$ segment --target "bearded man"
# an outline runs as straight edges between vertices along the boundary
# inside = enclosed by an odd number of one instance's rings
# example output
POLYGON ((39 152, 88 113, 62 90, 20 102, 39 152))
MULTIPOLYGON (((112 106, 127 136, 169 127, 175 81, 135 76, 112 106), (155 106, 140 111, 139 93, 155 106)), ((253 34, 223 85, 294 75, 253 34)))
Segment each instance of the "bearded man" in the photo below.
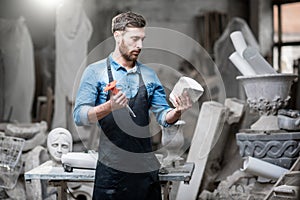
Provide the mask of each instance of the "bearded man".
POLYGON ((172 125, 180 118, 181 114, 192 106, 189 96, 185 93, 181 96, 176 97, 176 107, 172 108, 168 105, 164 89, 154 70, 137 61, 139 55, 142 49, 145 36, 145 30, 146 22, 143 16, 132 12, 126 12, 115 16, 112 20, 112 31, 115 41, 115 49, 107 58, 94 63, 88 66, 83 73, 77 95, 73 114, 76 125, 89 125, 96 122, 102 130, 100 137, 98 154, 99 153, 95 177, 93 200, 100 199, 157 200, 161 199, 161 191, 158 177, 159 163, 152 150, 151 137, 149 129, 149 110, 153 112, 159 124, 166 127, 172 125), (106 86, 115 80, 117 81, 118 92, 114 93, 105 90, 106 86), (128 105, 135 115, 128 113, 128 105))

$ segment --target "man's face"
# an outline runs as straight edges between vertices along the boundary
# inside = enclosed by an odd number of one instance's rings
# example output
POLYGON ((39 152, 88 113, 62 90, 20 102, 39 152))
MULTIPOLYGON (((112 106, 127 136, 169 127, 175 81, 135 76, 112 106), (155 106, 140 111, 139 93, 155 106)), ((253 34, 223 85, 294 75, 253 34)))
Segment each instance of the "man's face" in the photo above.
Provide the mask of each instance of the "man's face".
POLYGON ((126 28, 125 31, 122 32, 121 36, 121 40, 119 44, 119 50, 124 59, 128 61, 136 61, 140 52, 141 52, 143 40, 145 39, 145 28, 126 28))

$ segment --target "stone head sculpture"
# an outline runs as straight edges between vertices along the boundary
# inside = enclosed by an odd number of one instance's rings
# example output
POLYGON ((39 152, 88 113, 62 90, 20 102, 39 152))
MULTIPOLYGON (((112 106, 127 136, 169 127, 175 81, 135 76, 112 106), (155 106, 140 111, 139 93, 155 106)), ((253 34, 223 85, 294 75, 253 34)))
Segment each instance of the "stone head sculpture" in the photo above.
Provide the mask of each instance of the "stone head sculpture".
POLYGON ((61 165, 61 158, 62 154, 65 154, 72 151, 72 145, 73 141, 71 133, 67 130, 63 128, 54 128, 48 135, 47 142, 47 146, 50 156, 51 160, 52 160, 54 165, 61 165))

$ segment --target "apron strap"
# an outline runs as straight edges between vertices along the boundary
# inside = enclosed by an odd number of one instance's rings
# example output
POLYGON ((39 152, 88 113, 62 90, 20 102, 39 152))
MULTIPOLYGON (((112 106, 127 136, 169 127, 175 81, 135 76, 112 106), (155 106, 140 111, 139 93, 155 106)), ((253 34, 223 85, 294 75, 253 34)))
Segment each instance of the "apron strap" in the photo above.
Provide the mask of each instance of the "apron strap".
MULTIPOLYGON (((113 77, 111 69, 111 66, 109 57, 107 57, 106 61, 107 67, 107 71, 109 79, 109 83, 113 81, 114 80, 113 77)), ((111 91, 110 89, 108 92, 107 100, 106 98, 107 101, 110 99, 111 91)))
POLYGON ((109 79, 109 82, 112 82, 114 79, 112 75, 111 66, 109 56, 106 61, 107 65, 107 71, 109 79))

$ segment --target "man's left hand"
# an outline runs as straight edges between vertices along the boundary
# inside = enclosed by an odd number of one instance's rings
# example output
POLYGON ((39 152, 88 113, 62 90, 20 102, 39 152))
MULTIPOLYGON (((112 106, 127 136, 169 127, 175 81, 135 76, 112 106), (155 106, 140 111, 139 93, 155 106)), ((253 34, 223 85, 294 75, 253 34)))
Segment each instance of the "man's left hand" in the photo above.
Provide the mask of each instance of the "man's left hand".
POLYGON ((189 96, 187 91, 186 91, 180 96, 175 96, 175 100, 174 104, 176 113, 180 113, 181 114, 187 110, 192 107, 192 103, 189 96))

